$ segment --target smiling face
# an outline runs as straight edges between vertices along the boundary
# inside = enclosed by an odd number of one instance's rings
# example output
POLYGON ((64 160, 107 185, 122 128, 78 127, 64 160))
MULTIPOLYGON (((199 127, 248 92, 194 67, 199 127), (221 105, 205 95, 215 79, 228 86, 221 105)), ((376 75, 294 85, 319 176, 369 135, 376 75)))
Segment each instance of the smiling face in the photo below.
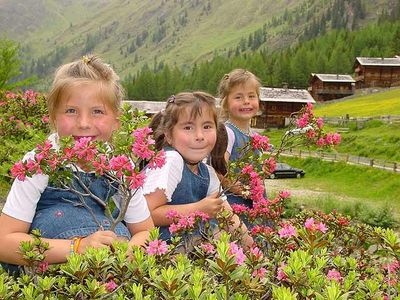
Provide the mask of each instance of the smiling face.
POLYGON ((104 90, 97 81, 89 83, 80 83, 70 86, 65 95, 60 101, 58 106, 55 111, 54 122, 57 133, 61 137, 71 136, 76 139, 84 137, 89 137, 94 140, 109 141, 112 134, 119 126, 118 115, 104 99, 101 95, 104 90))
POLYGON ((171 132, 166 134, 167 142, 179 152, 187 162, 196 163, 202 160, 209 155, 209 154, 214 147, 216 142, 216 126, 213 112, 206 104, 202 104, 201 113, 195 117, 192 116, 190 107, 185 108, 179 116, 178 122, 176 123, 171 132))
POLYGON ((259 98, 257 92, 257 84, 255 80, 251 79, 242 84, 238 84, 232 88, 227 97, 227 108, 229 116, 229 120, 240 128, 243 129, 247 129, 249 125, 251 118, 255 116, 259 109, 259 98))

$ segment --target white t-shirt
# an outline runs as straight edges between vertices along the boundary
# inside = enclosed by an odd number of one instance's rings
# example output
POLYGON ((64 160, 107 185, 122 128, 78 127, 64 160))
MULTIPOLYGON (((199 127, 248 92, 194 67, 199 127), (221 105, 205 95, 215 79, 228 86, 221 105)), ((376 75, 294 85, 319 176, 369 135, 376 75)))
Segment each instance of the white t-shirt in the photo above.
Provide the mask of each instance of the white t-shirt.
MULTIPOLYGON (((31 223, 35 215, 37 204, 48 183, 49 176, 42 174, 31 176, 22 181, 15 179, 13 183, 2 211, 4 214, 25 222, 31 223)), ((139 188, 131 200, 128 207, 124 220, 128 223, 138 223, 147 219, 150 215, 147 203, 144 197, 142 188, 139 188)), ((58 147, 58 138, 57 134, 51 134, 48 139, 54 146, 56 150, 58 147)), ((112 198, 118 208, 120 207, 121 199, 119 194, 117 192, 112 198)), ((35 152, 31 151, 26 154, 23 159, 25 161, 34 157, 35 152)))
POLYGON ((235 140, 235 135, 233 131, 230 127, 226 126, 225 125, 226 129, 228 138, 227 150, 226 150, 230 155, 232 152, 233 147, 235 140))
MULTIPOLYGON (((143 187, 144 196, 153 192, 157 189, 164 190, 169 203, 173 200, 171 198, 177 186, 182 179, 184 164, 183 158, 181 156, 177 151, 166 151, 166 161, 165 165, 161 168, 155 169, 147 169, 145 183, 143 187)), ((220 182, 216 174, 214 169, 210 166, 206 165, 208 169, 210 176, 210 182, 207 193, 207 196, 215 192, 219 192, 220 182)))

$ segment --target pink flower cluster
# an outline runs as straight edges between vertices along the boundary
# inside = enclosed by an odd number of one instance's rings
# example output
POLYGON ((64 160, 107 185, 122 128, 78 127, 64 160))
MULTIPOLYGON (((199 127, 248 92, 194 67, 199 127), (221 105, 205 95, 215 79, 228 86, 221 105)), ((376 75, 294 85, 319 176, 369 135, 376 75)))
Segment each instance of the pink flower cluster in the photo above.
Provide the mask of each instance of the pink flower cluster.
POLYGON ((287 281, 288 277, 284 270, 284 269, 286 266, 286 264, 282 262, 280 267, 278 267, 277 274, 277 279, 280 281, 287 281))
POLYGON ((104 284, 106 285, 104 285, 107 291, 110 292, 114 291, 118 286, 114 281, 114 280, 111 279, 111 280, 106 283, 104 284))
POLYGON ((248 164, 241 170, 241 174, 248 177, 249 179, 250 190, 251 194, 251 198, 254 202, 266 200, 264 198, 264 185, 263 181, 260 176, 254 169, 252 165, 248 164))
POLYGON ((335 269, 330 269, 327 274, 327 276, 328 280, 332 280, 337 282, 340 283, 343 279, 340 273, 340 272, 335 269))
POLYGON ((173 223, 169 226, 169 230, 171 234, 176 234, 184 232, 193 230, 196 226, 198 224, 201 222, 208 222, 210 219, 209 215, 201 211, 197 211, 193 212, 188 215, 182 215, 177 212, 173 210, 172 210, 167 213, 167 218, 173 220, 173 223))
POLYGON ((200 245, 200 248, 205 252, 203 253, 209 254, 211 254, 215 253, 215 247, 210 243, 204 243, 200 245))
POLYGON ((319 147, 332 145, 336 145, 340 144, 341 140, 341 135, 337 133, 329 133, 324 137, 322 137, 318 139, 316 143, 319 147))
POLYGON ((255 150, 264 151, 268 151, 270 148, 269 139, 267 136, 263 136, 259 134, 255 133, 251 135, 252 148, 255 150))
POLYGON ((152 255, 162 255, 168 252, 168 246, 166 242, 161 240, 152 240, 154 241, 150 241, 148 247, 147 245, 146 250, 147 254, 152 255))
POLYGON ((301 129, 304 129, 304 132, 308 140, 313 141, 318 147, 331 146, 338 145, 341 140, 340 134, 336 133, 331 133, 323 134, 322 129, 324 125, 323 119, 314 117, 313 109, 313 105, 309 102, 302 111, 301 115, 296 121, 296 126, 301 129))
POLYGON ((313 219, 315 218, 309 218, 305 221, 304 226, 305 228, 310 231, 319 231, 323 233, 326 233, 328 230, 327 226, 323 223, 321 222, 317 222, 313 219))
POLYGON ((246 258, 245 254, 243 253, 243 249, 234 242, 230 242, 232 243, 229 243, 229 248, 228 253, 229 255, 233 255, 235 256, 236 264, 238 265, 242 265, 244 262, 246 258))
MULTIPOLYGON (((145 174, 136 168, 132 160, 133 156, 123 155, 112 156, 112 153, 103 154, 99 154, 96 143, 89 138, 82 138, 76 141, 72 147, 65 147, 61 152, 55 150, 51 143, 47 140, 42 144, 37 146, 36 152, 34 159, 30 159, 25 162, 17 162, 11 169, 12 176, 22 181, 28 176, 36 174, 42 174, 45 170, 49 172, 56 170, 58 168, 63 168, 71 163, 75 163, 86 170, 94 170, 98 175, 111 174, 119 178, 124 177, 128 183, 131 190, 135 190, 144 184, 145 174)), ((141 128, 133 132, 135 140, 132 146, 133 155, 142 159, 150 159, 149 163, 151 168, 161 167, 165 162, 165 154, 163 151, 156 153, 153 149, 153 140, 146 136, 151 133, 151 129, 141 128)))
POLYGON ((289 223, 283 223, 282 225, 281 223, 281 228, 278 232, 279 236, 282 238, 289 238, 297 235, 297 231, 295 227, 289 223))
POLYGON ((254 270, 252 274, 253 277, 257 277, 261 279, 265 278, 265 276, 267 272, 267 270, 265 268, 261 267, 261 268, 254 270))

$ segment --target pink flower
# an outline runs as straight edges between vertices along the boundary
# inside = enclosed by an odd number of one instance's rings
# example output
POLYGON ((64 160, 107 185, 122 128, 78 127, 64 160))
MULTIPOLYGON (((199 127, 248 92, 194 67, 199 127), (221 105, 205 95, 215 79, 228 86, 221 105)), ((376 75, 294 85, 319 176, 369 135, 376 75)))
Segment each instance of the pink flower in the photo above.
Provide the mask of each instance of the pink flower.
POLYGON ((258 278, 263 279, 265 276, 267 271, 266 269, 262 267, 263 268, 258 269, 253 271, 252 276, 255 277, 260 277, 258 278))
POLYGON ((263 253, 261 251, 258 247, 253 247, 255 248, 251 248, 250 250, 253 255, 258 259, 262 258, 263 257, 263 253))
POLYGON ((324 223, 320 222, 317 224, 316 225, 316 230, 318 230, 323 233, 326 233, 328 230, 327 226, 324 223))
POLYGON ((281 198, 285 199, 290 197, 291 195, 289 191, 280 191, 279 196, 281 198))
POLYGON ((315 222, 314 218, 308 218, 305 222, 304 224, 305 228, 311 231, 319 231, 323 233, 325 233, 328 229, 324 223, 320 222, 315 222))
POLYGON ((307 129, 306 135, 309 140, 311 140, 315 138, 316 134, 316 133, 313 129, 309 129, 308 131, 307 129))
POLYGON ((115 281, 111 279, 111 280, 106 283, 105 286, 105 287, 108 292, 111 292, 119 286, 114 282, 115 281))
POLYGON ((325 144, 325 139, 321 137, 321 138, 318 139, 316 143, 317 146, 319 147, 323 147, 325 144))
POLYGON ((285 281, 289 278, 288 277, 284 271, 284 269, 286 266, 286 264, 285 263, 281 263, 281 266, 278 268, 277 273, 277 279, 280 281, 285 281))
POLYGON ((43 123, 48 123, 49 121, 49 116, 45 115, 46 116, 43 116, 41 120, 42 120, 43 123))
POLYGON ((119 155, 110 159, 109 163, 111 170, 115 171, 117 172, 117 176, 121 176, 122 175, 124 170, 130 171, 134 170, 133 169, 131 162, 127 156, 123 155, 119 155))
POLYGON ((322 128, 324 124, 323 119, 319 117, 320 118, 317 118, 316 122, 319 129, 321 129, 322 128))
POLYGON ((231 242, 229 245, 229 249, 228 253, 235 256, 237 266, 238 265, 242 265, 244 262, 246 257, 243 252, 243 249, 236 244, 235 242, 231 242))
POLYGON ((106 172, 110 170, 110 168, 108 164, 107 163, 107 159, 106 155, 102 154, 100 155, 99 155, 97 160, 95 161, 93 161, 93 166, 95 169, 96 173, 100 174, 98 175, 102 175, 106 172))
POLYGON ((166 154, 164 150, 161 150, 154 156, 148 164, 147 166, 149 169, 153 169, 160 168, 163 166, 164 166, 166 158, 166 154))
POLYGON ((129 188, 132 190, 134 190, 144 185, 145 175, 143 172, 135 173, 135 172, 128 176, 126 176, 126 178, 129 183, 129 188))
POLYGON ((26 177, 26 170, 24 165, 22 161, 20 161, 13 165, 13 166, 10 171, 11 171, 11 175, 21 181, 24 181, 26 177))
POLYGON ((37 93, 32 90, 29 90, 25 91, 25 92, 23 96, 24 99, 29 100, 30 104, 34 105, 34 103, 35 105, 37 101, 36 99, 37 93))
POLYGON ((299 128, 303 128, 307 126, 308 124, 308 115, 305 114, 304 116, 299 119, 296 120, 297 127, 299 128))
POLYGON ((147 254, 152 255, 162 255, 168 252, 168 246, 166 242, 161 240, 152 240, 154 241, 150 241, 149 244, 146 249, 147 250, 147 254))
POLYGON ((314 230, 314 227, 315 223, 314 218, 308 218, 305 222, 304 226, 306 226, 304 227, 310 230, 314 230))
POLYGON ((43 261, 41 262, 40 262, 37 268, 37 272, 42 273, 46 272, 49 266, 49 263, 44 261, 43 261))
POLYGON ((200 248, 207 254, 211 254, 215 252, 215 248, 212 244, 208 243, 204 243, 200 245, 200 248))
POLYGON ((17 97, 17 95, 9 91, 7 91, 5 95, 6 98, 9 99, 13 99, 17 97))
POLYGON ((132 148, 132 153, 138 157, 142 159, 148 160, 149 159, 156 153, 148 147, 150 145, 141 140, 137 140, 133 143, 132 148))
POLYGON ((174 219, 180 217, 180 215, 177 211, 173 210, 171 210, 167 212, 166 217, 169 219, 174 219))
POLYGON ((264 173, 270 174, 275 171, 276 167, 276 162, 274 158, 273 157, 267 158, 269 159, 264 160, 263 164, 262 169, 264 173))
POLYGON ((289 238, 297 235, 297 232, 295 227, 288 223, 284 223, 282 226, 282 227, 278 232, 279 236, 282 238, 289 238))
POLYGON ((330 269, 332 270, 329 270, 327 276, 328 280, 333 280, 337 282, 341 282, 342 278, 341 273, 334 269, 330 269))
POLYGON ((174 233, 178 232, 179 228, 177 224, 176 223, 172 223, 173 224, 170 224, 169 228, 169 232, 172 234, 176 234, 174 233))
POLYGON ((234 213, 237 214, 241 214, 248 211, 248 209, 245 205, 237 204, 232 204, 231 206, 234 213))
POLYGON ((152 133, 152 129, 149 127, 142 127, 137 129, 132 132, 132 136, 139 140, 144 140, 148 135, 152 133))
POLYGON ((260 135, 256 133, 251 135, 252 139, 252 145, 253 149, 261 150, 263 151, 267 151, 269 148, 269 138, 265 136, 260 135))

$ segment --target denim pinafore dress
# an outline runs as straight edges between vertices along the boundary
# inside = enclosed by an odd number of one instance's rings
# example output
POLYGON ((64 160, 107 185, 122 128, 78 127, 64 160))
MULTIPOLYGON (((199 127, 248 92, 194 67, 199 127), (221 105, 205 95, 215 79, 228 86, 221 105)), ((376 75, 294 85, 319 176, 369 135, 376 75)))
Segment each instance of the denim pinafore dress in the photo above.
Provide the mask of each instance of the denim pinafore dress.
MULTIPOLYGON (((36 228, 40 230, 42 237, 56 239, 70 239, 74 237, 85 237, 101 229, 108 230, 111 224, 110 220, 106 217, 104 208, 89 196, 83 197, 86 207, 82 203, 78 195, 70 191, 66 191, 49 185, 42 194, 38 202, 34 218, 30 227, 30 231, 36 228), (97 218, 98 223, 95 222, 93 215, 97 218)), ((92 173, 77 172, 78 175, 90 191, 105 202, 112 201, 111 197, 117 192, 117 188, 109 183, 105 177, 97 177, 92 173)), ((124 224, 120 223, 116 227, 114 231, 118 236, 122 236, 131 239, 130 232, 124 224)), ((79 191, 84 192, 77 179, 73 179, 73 186, 79 191)), ((119 211, 115 211, 112 215, 116 215, 119 211)))
MULTIPOLYGON (((198 174, 193 173, 185 163, 183 169, 182 177, 171 197, 171 201, 166 205, 171 205, 171 210, 173 210, 173 205, 178 205, 185 204, 194 203, 206 197, 208 190, 210 182, 210 175, 207 167, 204 163, 200 162, 198 165, 198 174)), ((161 226, 159 231, 160 233, 160 239, 167 241, 169 241, 171 237, 169 230, 169 226, 161 226)))

